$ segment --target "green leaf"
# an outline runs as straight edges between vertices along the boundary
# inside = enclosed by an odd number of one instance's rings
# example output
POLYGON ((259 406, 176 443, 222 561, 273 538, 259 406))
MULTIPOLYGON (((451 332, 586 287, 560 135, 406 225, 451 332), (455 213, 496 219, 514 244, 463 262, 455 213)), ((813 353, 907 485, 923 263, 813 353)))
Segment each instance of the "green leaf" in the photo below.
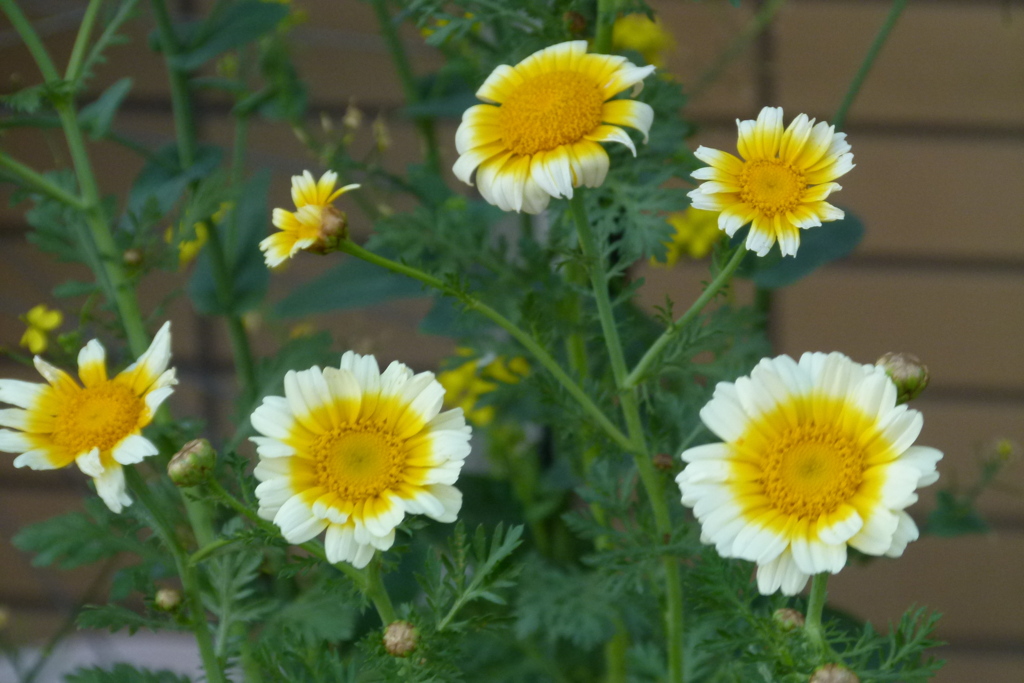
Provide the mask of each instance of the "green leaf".
POLYGON ((198 312, 205 314, 241 314, 261 304, 269 282, 269 273, 258 245, 267 232, 267 199, 271 173, 266 169, 258 173, 243 186, 233 211, 236 215, 227 217, 216 226, 224 250, 231 287, 230 301, 222 301, 218 291, 208 248, 201 252, 188 285, 188 292, 198 312), (237 224, 237 235, 233 242, 228 230, 233 221, 237 224))
MULTIPOLYGON (((172 627, 172 623, 162 620, 152 619, 121 606, 113 604, 106 605, 91 605, 85 606, 76 618, 76 623, 79 628, 88 629, 101 629, 115 632, 126 629, 132 634, 143 628, 156 632, 172 627)), ((117 679, 121 680, 135 680, 133 679, 117 679)))
POLYGON ((165 670, 157 671, 151 671, 147 669, 138 669, 126 664, 116 664, 111 670, 106 671, 97 667, 89 668, 80 668, 64 677, 65 683, 191 683, 189 677, 165 670))
POLYGON ((100 290, 95 283, 90 283, 71 280, 54 287, 52 291, 53 296, 57 298, 69 298, 88 295, 100 290))
POLYGON ((947 490, 938 491, 936 500, 937 506, 928 517, 926 527, 927 532, 938 536, 949 537, 987 532, 990 528, 974 507, 971 500, 959 500, 957 496, 947 490))
POLYGON ((127 208, 130 213, 141 215, 148 210, 152 211, 161 216, 169 212, 180 199, 189 183, 208 176, 220 165, 222 153, 219 148, 212 146, 199 146, 193 166, 182 170, 177 146, 173 144, 163 148, 156 153, 155 158, 146 165, 137 177, 129 194, 127 208))
POLYGON ((92 516, 77 512, 68 513, 23 528, 11 541, 20 550, 37 554, 32 562, 33 566, 42 567, 57 564, 60 568, 69 569, 90 564, 123 552, 149 555, 144 545, 133 537, 125 536, 109 527, 113 515, 106 512, 101 503, 97 504, 87 503, 92 516))
POLYGON ((229 5, 227 9, 214 16, 211 24, 202 27, 200 43, 191 46, 171 60, 172 66, 185 71, 195 70, 211 59, 227 51, 251 42, 271 31, 289 14, 289 8, 283 4, 263 2, 256 0, 247 0, 229 5))
POLYGON ((355 258, 348 258, 336 267, 317 278, 296 288, 293 292, 276 306, 275 312, 279 317, 290 318, 336 310, 345 310, 369 307, 390 300, 424 296, 423 287, 417 282, 407 277, 395 274, 380 267, 355 258))
MULTIPOLYGON (((755 260, 752 270, 740 274, 751 278, 758 287, 772 289, 786 287, 805 277, 827 263, 843 258, 855 250, 863 238, 864 226, 856 216, 847 211, 845 218, 816 228, 800 231, 801 243, 796 257, 782 257, 776 246, 768 256, 755 260)), ((732 239, 736 243, 745 237, 745 231, 732 239)))
POLYGON ((19 90, 11 94, 5 95, 0 95, 0 102, 11 109, 29 114, 39 111, 48 92, 47 84, 40 84, 19 90))
POLYGON ((81 124, 88 132, 93 139, 100 139, 106 137, 110 131, 111 125, 119 107, 131 89, 133 82, 131 78, 123 78, 114 83, 97 99, 80 110, 78 117, 81 124))

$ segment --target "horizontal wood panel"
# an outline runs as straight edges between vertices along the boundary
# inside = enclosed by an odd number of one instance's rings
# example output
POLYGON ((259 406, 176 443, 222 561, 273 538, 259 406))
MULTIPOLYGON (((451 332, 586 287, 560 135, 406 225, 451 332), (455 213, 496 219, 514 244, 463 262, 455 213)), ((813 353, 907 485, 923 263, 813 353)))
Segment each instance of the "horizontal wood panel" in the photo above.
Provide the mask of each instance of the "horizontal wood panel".
MULTIPOLYGON (((1024 124, 1024 9, 1019 3, 934 3, 911 3, 893 31, 851 111, 850 121, 864 120, 890 122, 948 123, 1002 126, 1024 124)), ((777 62, 775 70, 780 104, 823 117, 836 109, 888 12, 889 4, 872 2, 791 2, 780 14, 775 30, 777 62)))
POLYGON ((875 271, 833 267, 782 292, 778 295, 777 318, 781 350, 794 354, 809 350, 840 350, 865 363, 891 351, 915 353, 930 367, 933 386, 989 388, 1017 391, 1024 389, 1024 347, 1009 341, 1019 337, 1024 306, 1024 278, 1011 274, 950 274, 942 272, 907 272, 896 269, 875 271))
POLYGON ((938 632, 939 637, 953 644, 963 642, 965 646, 987 638, 999 643, 1020 642, 1024 635, 1024 593, 1016 589, 1024 559, 1024 532, 951 538, 925 537, 909 545, 903 557, 897 559, 879 558, 864 566, 851 565, 829 580, 829 602, 870 621, 883 631, 890 620, 898 620, 909 605, 925 605, 943 615, 938 632))

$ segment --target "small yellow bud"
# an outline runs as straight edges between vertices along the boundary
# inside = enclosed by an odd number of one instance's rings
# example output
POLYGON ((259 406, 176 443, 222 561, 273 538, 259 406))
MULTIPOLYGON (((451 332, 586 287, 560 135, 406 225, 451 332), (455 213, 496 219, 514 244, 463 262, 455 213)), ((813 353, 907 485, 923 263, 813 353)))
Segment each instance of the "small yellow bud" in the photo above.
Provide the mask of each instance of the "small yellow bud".
POLYGON ((171 588, 161 588, 156 593, 153 600, 153 604, 155 609, 166 612, 173 612, 179 607, 182 601, 182 597, 179 591, 171 588))
POLYGON ((809 683, 860 683, 860 679, 850 669, 838 664, 827 664, 817 669, 809 680, 809 683))
POLYGON ((181 487, 190 487, 195 486, 205 481, 212 472, 216 461, 216 452, 207 439, 196 439, 185 444, 179 452, 173 457, 168 466, 168 475, 175 485, 181 487))
POLYGON ((396 657, 406 657, 415 650, 418 638, 418 633, 414 625, 406 621, 395 621, 388 625, 383 636, 383 643, 388 653, 396 657))
POLYGON ((898 391, 897 404, 907 403, 920 395, 929 384, 929 374, 927 366, 922 363, 919 358, 912 354, 902 353, 887 353, 877 360, 875 364, 883 368, 896 385, 898 391))
POLYGON ((803 627, 805 623, 805 618, 803 614, 795 609, 787 608, 780 608, 773 613, 773 619, 777 624, 781 626, 783 631, 789 631, 798 628, 803 627))

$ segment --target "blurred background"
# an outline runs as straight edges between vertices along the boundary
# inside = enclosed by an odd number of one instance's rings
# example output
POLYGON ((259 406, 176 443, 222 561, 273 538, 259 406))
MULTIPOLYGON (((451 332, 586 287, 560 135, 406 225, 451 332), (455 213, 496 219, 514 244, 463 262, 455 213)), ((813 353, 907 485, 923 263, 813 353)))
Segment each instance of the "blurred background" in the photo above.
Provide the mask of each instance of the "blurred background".
MULTIPOLYGON (((873 69, 844 126, 857 161, 835 202, 865 221, 867 236, 854 255, 781 292, 775 299, 770 331, 777 351, 797 355, 808 350, 840 350, 863 363, 890 351, 917 353, 930 367, 933 384, 914 405, 926 415, 921 442, 945 451, 940 480, 910 512, 922 521, 936 505, 936 489, 971 490, 985 460, 1024 441, 1024 56, 1024 3, 1017 0, 917 0, 910 2, 873 69)), ((800 112, 829 119, 891 6, 885 0, 770 0, 733 7, 723 0, 652 2, 675 39, 663 69, 694 93, 684 115, 698 125, 692 144, 735 150, 735 118, 753 118, 763 105, 784 106, 787 121, 800 112), (725 64, 718 57, 729 50, 735 57, 725 64)), ((977 501, 989 530, 953 538, 928 536, 910 546, 903 558, 850 567, 830 582, 830 602, 884 628, 914 602, 944 613, 939 632, 948 666, 936 680, 1020 683, 1024 676, 1024 463, 1011 463, 977 501)), ((370 7, 355 0, 294 0, 300 23, 293 31, 296 62, 310 89, 310 112, 317 125, 342 126, 355 107, 362 113, 355 144, 373 145, 371 124, 380 119, 390 132, 388 163, 398 169, 421 158, 412 124, 401 116, 402 92, 370 7)), ((5 638, 21 644, 42 644, 65 626, 75 607, 102 589, 116 567, 68 572, 37 568, 8 541, 21 526, 79 507, 86 479, 72 469, 41 474, 12 468, 10 455, 0 460, 0 620, 5 638)), ((188 271, 154 276, 142 295, 144 306, 166 305, 174 326, 174 361, 182 381, 171 403, 175 413, 206 419, 211 434, 223 434, 232 424, 233 373, 227 331, 196 314, 182 291, 188 271)), ((454 350, 454 341, 416 331, 429 302, 410 298, 368 310, 281 321, 249 317, 258 353, 271 353, 282 339, 307 329, 331 329, 336 346, 401 359, 417 370, 433 369, 454 350)), ((173 141, 173 126, 166 71, 147 43, 152 24, 144 11, 127 29, 132 41, 112 49, 91 85, 91 98, 125 75, 135 82, 114 126, 122 136, 154 149, 173 141)), ((0 346, 16 349, 26 327, 20 318, 37 304, 62 305, 51 295, 54 284, 88 275, 53 260, 25 241, 24 204, 10 206, 11 185, 0 185, 0 346)), ((249 166, 274 173, 272 205, 287 205, 288 176, 316 167, 287 126, 253 123, 249 166)), ((59 64, 67 60, 86 3, 74 0, 22 0, 22 4, 59 64)), ((70 165, 61 134, 0 127, 0 147, 40 171, 70 165)), ((646 303, 687 302, 698 296, 706 264, 682 264, 670 269, 641 268, 646 303)), ((124 196, 143 162, 136 154, 108 142, 90 146, 104 192, 124 196)), ((16 33, 0 18, 0 94, 39 82, 39 74, 16 33)), ((197 95, 202 139, 226 146, 232 142, 230 105, 197 95)), ((327 269, 333 261, 304 253, 271 279, 276 298, 327 269)), ((412 26, 403 31, 417 70, 429 70, 439 59, 412 26)), ((439 127, 446 168, 455 160, 453 120, 439 127)), ((357 240, 371 228, 354 204, 343 202, 357 240)), ((23 366, 0 356, 0 376, 36 380, 23 366)), ((207 0, 176 0, 179 18, 206 12, 207 0)))

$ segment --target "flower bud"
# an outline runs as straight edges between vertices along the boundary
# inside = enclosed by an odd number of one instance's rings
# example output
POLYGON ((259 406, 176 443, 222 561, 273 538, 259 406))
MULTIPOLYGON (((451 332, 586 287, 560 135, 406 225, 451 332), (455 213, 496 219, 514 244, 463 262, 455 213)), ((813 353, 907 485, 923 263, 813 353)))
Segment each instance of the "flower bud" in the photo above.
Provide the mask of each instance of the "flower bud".
POLYGON ((572 36, 579 36, 583 34, 587 27, 586 18, 578 12, 574 11, 568 11, 563 14, 563 21, 566 28, 572 36))
POLYGON ((123 252, 122 257, 124 265, 131 267, 136 267, 142 264, 144 257, 142 250, 137 248, 129 248, 123 252))
POLYGON ((387 626, 383 639, 384 646, 388 653, 396 657, 406 657, 416 648, 418 636, 418 633, 414 625, 406 621, 395 621, 387 626))
POLYGON ((179 607, 182 601, 182 597, 180 592, 171 588, 161 588, 156 593, 153 600, 153 604, 155 609, 166 612, 173 612, 179 607))
POLYGON ((321 221, 317 241, 306 250, 311 252, 321 254, 329 253, 337 250, 339 244, 348 237, 347 215, 330 205, 321 209, 321 221))
POLYGON ((191 487, 202 483, 213 471, 216 459, 216 452, 206 439, 196 439, 185 444, 179 452, 173 457, 168 466, 168 475, 175 485, 181 487, 191 487))
POLYGON ((809 683, 860 683, 860 679, 850 669, 838 664, 827 664, 817 669, 810 679, 809 683))
POLYGON ((897 404, 906 403, 920 395, 927 386, 929 381, 929 375, 928 368, 914 354, 898 353, 887 353, 877 360, 876 365, 882 367, 895 384, 898 391, 897 404))
POLYGON ((653 457, 652 461, 655 468, 664 472, 672 472, 674 468, 674 460, 671 455, 664 453, 658 453, 653 457))
POLYGON ((780 608, 773 613, 773 620, 785 631, 789 631, 798 628, 803 627, 805 623, 805 616, 800 612, 791 608, 780 608))

